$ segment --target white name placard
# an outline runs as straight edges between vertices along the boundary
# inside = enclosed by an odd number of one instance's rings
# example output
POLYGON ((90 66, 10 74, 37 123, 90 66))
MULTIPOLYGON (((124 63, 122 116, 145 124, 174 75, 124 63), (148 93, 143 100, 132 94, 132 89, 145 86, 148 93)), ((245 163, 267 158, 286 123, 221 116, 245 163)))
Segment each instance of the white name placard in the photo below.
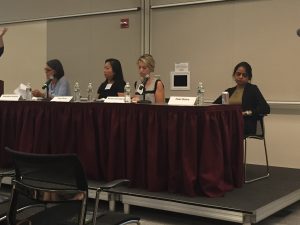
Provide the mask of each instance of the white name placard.
POLYGON ((1 94, 0 101, 19 101, 21 99, 21 95, 11 94, 3 94, 2 96, 1 94))
POLYGON ((172 105, 185 106, 194 106, 195 102, 197 98, 198 97, 187 97, 175 96, 171 96, 169 100, 168 105, 172 105))
POLYGON ((124 98, 125 97, 120 97, 108 96, 104 101, 104 103, 125 103, 124 98))
POLYGON ((73 96, 56 96, 54 97, 53 97, 51 101, 54 102, 70 102, 72 100, 73 96))

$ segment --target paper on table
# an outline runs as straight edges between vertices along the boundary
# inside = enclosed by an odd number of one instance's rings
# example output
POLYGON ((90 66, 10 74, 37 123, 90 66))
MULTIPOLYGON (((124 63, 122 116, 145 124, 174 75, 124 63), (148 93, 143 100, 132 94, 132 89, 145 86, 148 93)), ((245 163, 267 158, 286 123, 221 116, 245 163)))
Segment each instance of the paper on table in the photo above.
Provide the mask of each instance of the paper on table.
POLYGON ((14 94, 21 95, 23 99, 26 99, 26 90, 27 86, 25 84, 21 83, 14 91, 14 94))

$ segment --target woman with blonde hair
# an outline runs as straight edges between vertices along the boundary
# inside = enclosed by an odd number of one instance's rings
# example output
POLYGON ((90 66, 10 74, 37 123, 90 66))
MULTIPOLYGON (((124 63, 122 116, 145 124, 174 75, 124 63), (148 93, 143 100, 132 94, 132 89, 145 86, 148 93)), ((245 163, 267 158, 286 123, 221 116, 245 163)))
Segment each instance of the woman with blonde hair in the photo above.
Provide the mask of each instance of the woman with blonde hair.
POLYGON ((140 81, 135 82, 135 87, 136 89, 135 96, 132 101, 155 103, 164 103, 165 101, 164 86, 161 80, 152 73, 154 73, 155 65, 155 61, 152 55, 148 54, 145 54, 140 57, 139 58, 137 62, 138 68, 139 69, 140 81))

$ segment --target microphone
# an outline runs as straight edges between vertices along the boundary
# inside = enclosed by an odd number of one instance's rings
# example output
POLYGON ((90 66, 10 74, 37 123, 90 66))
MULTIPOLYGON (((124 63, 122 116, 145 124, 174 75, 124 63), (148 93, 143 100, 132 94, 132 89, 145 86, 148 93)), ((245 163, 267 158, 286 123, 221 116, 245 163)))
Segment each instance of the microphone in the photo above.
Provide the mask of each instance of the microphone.
POLYGON ((53 79, 50 79, 48 80, 43 84, 42 89, 44 89, 48 87, 52 80, 53 79))
POLYGON ((144 86, 144 88, 146 84, 150 77, 150 75, 148 74, 143 78, 143 82, 142 83, 144 86))
POLYGON ((142 77, 140 78, 141 82, 139 86, 138 87, 136 92, 140 95, 143 95, 144 97, 145 87, 145 86, 147 82, 150 77, 149 75, 144 76, 146 77, 142 77))
POLYGON ((142 89, 143 100, 139 100, 138 103, 145 104, 151 104, 151 101, 145 99, 145 93, 146 89, 145 87, 148 80, 149 80, 150 76, 148 73, 144 78, 142 82, 142 83, 139 88, 143 88, 142 89))

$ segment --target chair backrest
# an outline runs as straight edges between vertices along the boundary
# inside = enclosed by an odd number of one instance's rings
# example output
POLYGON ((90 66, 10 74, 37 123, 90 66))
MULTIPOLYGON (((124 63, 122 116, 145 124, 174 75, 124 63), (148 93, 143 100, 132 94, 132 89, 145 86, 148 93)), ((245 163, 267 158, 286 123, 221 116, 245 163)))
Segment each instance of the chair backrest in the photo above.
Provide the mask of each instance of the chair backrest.
POLYGON ((265 133, 264 121, 264 117, 262 115, 257 121, 256 131, 256 135, 260 137, 264 137, 265 133))
POLYGON ((72 154, 62 155, 64 154, 35 154, 19 152, 6 147, 5 149, 12 157, 15 168, 15 178, 13 181, 13 185, 11 201, 8 217, 8 224, 15 224, 17 215, 17 206, 19 203, 19 196, 20 194, 39 203, 58 202, 56 203, 71 202, 69 201, 76 203, 76 218, 78 218, 78 224, 83 224, 86 210, 86 200, 88 192, 88 184, 81 164, 76 155, 72 154), (77 208, 79 201, 81 206, 77 208))
POLYGON ((88 189, 87 179, 86 178, 81 164, 78 158, 75 154, 35 154, 27 153, 16 151, 6 147, 6 151, 9 152, 12 157, 14 163, 15 169, 15 179, 18 181, 29 181, 31 180, 40 182, 42 188, 43 182, 48 183, 59 184, 63 185, 72 189, 78 189, 83 191, 87 191, 88 189))
POLYGON ((262 116, 258 116, 256 122, 256 129, 255 134, 251 134, 245 135, 245 138, 252 138, 263 139, 265 136, 265 132, 264 119, 264 115, 260 115, 262 116))

